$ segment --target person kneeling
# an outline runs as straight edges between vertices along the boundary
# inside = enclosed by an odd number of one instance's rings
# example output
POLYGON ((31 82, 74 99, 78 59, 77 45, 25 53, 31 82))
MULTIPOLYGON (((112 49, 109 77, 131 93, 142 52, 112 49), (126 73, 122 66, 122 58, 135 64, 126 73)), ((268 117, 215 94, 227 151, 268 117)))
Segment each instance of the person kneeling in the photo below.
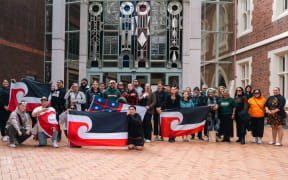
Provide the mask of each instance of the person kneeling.
POLYGON ((136 148, 136 150, 143 150, 144 146, 144 140, 143 136, 144 136, 141 119, 140 115, 137 113, 136 112, 136 107, 132 105, 132 106, 129 107, 129 111, 127 112, 128 122, 128 141, 127 146, 128 144, 128 149, 131 150, 136 148))
POLYGON ((15 139, 17 144, 21 144, 22 143, 31 136, 29 119, 25 111, 26 111, 26 106, 27 106, 25 101, 21 101, 15 111, 13 111, 10 115, 9 119, 8 119, 6 127, 10 142, 9 147, 13 147, 14 148, 16 147, 15 143, 15 139))

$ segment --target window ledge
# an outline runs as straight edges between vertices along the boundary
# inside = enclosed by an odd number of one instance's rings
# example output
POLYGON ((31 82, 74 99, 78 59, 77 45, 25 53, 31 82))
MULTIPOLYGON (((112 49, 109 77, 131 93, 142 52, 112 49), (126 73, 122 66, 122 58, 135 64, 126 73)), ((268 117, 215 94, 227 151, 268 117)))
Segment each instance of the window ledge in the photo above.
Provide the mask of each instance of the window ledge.
POLYGON ((276 21, 288 15, 288 9, 286 10, 277 16, 275 17, 276 16, 272 17, 272 22, 276 21))
POLYGON ((241 38, 240 37, 248 34, 252 32, 253 32, 253 28, 249 28, 251 29, 248 29, 244 31, 237 33, 237 38, 241 38))

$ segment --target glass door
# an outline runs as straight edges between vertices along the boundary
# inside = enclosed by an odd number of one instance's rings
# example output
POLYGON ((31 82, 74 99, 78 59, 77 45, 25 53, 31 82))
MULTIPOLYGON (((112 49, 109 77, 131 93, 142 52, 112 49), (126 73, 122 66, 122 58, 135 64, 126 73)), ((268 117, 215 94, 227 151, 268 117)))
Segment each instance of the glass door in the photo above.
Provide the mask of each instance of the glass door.
POLYGON ((132 80, 137 79, 139 83, 139 87, 140 86, 144 89, 145 88, 145 84, 148 83, 150 83, 150 74, 136 74, 134 79, 132 80))
POLYGON ((177 88, 182 89, 182 83, 181 74, 179 73, 167 73, 166 76, 166 84, 170 85, 172 87, 179 87, 177 88))

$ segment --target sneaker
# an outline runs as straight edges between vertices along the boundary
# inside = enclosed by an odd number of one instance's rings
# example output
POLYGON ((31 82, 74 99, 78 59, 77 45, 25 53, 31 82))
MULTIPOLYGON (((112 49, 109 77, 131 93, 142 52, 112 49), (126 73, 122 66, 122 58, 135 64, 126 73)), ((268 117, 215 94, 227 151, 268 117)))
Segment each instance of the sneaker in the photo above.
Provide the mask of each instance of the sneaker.
POLYGON ((56 142, 58 141, 54 140, 52 143, 52 145, 54 148, 58 148, 59 147, 56 142))
POLYGON ((160 141, 164 141, 164 138, 162 137, 160 137, 160 141))
POLYGON ((278 142, 274 144, 276 145, 274 146, 283 146, 278 142))
POLYGON ((3 136, 2 139, 3 142, 7 142, 9 137, 7 136, 3 136))
POLYGON ((160 140, 158 136, 156 136, 154 140, 157 141, 159 141, 160 140))
POLYGON ((258 142, 258 144, 262 144, 262 139, 259 139, 258 142))
POLYGON ((152 141, 148 139, 147 140, 146 138, 145 143, 150 143, 152 141))
MULTIPOLYGON (((255 139, 251 142, 253 143, 257 143, 258 141, 258 139, 257 138, 253 138, 255 139)), ((262 139, 261 142, 262 144, 262 139)), ((259 140, 260 142, 260 139, 259 140)))
POLYGON ((8 145, 10 146, 8 147, 15 148, 16 148, 16 145, 12 143, 8 145))
POLYGON ((201 137, 197 138, 201 141, 203 141, 205 140, 201 137))
POLYGON ((276 144, 272 141, 268 142, 269 146, 270 145, 276 144))

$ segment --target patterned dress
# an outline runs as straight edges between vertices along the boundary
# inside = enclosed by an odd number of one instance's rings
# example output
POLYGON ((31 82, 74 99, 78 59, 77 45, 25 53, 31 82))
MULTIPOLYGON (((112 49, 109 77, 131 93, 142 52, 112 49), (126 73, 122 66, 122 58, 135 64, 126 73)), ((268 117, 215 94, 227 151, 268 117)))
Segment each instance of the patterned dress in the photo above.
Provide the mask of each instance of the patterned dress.
MULTIPOLYGON (((268 114, 268 124, 275 126, 285 125, 286 123, 285 119, 281 118, 279 114, 277 113, 273 113, 275 114, 268 114)), ((278 108, 278 101, 277 97, 274 97, 273 101, 272 102, 269 106, 269 110, 274 110, 278 108)))

